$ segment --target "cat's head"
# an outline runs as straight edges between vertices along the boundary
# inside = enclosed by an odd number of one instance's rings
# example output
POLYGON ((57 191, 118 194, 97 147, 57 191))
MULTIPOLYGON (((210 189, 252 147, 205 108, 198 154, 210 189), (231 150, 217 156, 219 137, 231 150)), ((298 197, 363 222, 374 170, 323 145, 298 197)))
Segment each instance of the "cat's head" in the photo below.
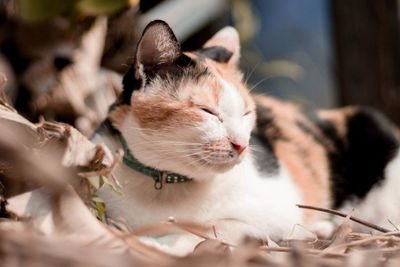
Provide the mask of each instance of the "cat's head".
POLYGON ((239 163, 248 152, 250 133, 255 123, 255 105, 242 79, 242 74, 237 68, 240 50, 239 39, 236 30, 231 27, 224 28, 215 35, 198 51, 187 53, 182 52, 179 44, 170 27, 164 21, 153 21, 146 27, 138 44, 134 63, 124 77, 124 90, 110 112, 110 118, 114 126, 121 132, 134 156, 144 164, 162 170, 177 172, 198 179, 226 171, 239 163))

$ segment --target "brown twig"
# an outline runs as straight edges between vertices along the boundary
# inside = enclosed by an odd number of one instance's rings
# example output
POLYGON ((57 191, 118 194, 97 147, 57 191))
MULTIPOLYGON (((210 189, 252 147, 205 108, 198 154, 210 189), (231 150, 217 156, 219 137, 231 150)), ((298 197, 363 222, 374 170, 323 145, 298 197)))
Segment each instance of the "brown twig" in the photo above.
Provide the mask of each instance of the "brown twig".
POLYGON ((398 227, 389 219, 386 220, 393 226, 396 231, 399 231, 398 227))
POLYGON ((398 237, 392 236, 373 236, 362 239, 337 245, 331 248, 334 250, 338 248, 344 247, 346 248, 364 245, 365 244, 369 244, 373 241, 397 241, 398 244, 400 240, 398 237))
MULTIPOLYGON (((295 250, 295 248, 289 247, 260 247, 261 250, 268 252, 294 252, 295 250)), ((312 249, 301 249, 300 251, 304 252, 308 254, 315 255, 320 255, 322 254, 322 250, 312 249)), ((331 252, 327 253, 324 253, 324 255, 332 257, 344 257, 345 255, 344 253, 340 253, 331 252)))
MULTIPOLYGON (((296 204, 300 208, 306 209, 310 209, 324 212, 332 214, 343 217, 347 217, 345 216, 349 215, 342 212, 330 209, 317 207, 313 206, 296 204)), ((392 231, 387 229, 360 219, 353 216, 350 216, 350 220, 354 221, 360 224, 371 228, 381 232, 386 233, 390 232, 392 231)))

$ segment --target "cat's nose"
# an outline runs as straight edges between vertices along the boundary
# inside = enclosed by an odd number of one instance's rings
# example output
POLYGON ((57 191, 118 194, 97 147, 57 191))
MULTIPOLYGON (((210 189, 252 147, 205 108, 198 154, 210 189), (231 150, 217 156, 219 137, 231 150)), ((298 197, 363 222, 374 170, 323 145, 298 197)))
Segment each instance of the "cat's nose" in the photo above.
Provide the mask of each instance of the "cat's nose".
POLYGON ((237 143, 233 142, 231 142, 232 146, 234 149, 235 150, 236 150, 238 154, 240 154, 245 150, 247 146, 245 145, 241 145, 237 143))

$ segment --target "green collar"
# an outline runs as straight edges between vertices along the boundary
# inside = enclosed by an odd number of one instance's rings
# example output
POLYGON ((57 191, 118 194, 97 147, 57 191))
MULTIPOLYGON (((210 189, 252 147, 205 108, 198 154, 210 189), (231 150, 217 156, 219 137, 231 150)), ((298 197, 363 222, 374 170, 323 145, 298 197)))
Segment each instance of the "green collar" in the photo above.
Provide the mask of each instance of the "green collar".
POLYGON ((192 181, 192 179, 186 176, 175 173, 171 173, 166 171, 162 171, 146 166, 142 164, 134 157, 129 149, 125 140, 121 135, 120 139, 124 152, 123 163, 132 169, 144 174, 153 178, 155 182, 154 187, 158 190, 162 189, 163 180, 167 183, 178 183, 192 181))

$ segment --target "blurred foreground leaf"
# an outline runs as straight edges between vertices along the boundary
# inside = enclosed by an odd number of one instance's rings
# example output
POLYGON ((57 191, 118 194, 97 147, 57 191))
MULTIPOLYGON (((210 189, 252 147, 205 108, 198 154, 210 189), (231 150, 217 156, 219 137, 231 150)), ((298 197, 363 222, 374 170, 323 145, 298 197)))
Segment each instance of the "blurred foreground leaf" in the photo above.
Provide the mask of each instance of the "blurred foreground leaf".
POLYGON ((122 196, 123 194, 118 190, 116 188, 112 182, 106 177, 105 176, 101 176, 102 179, 104 183, 108 185, 111 189, 119 195, 122 196))
POLYGON ((100 188, 100 176, 89 176, 91 177, 87 177, 87 179, 92 186, 97 190, 100 188))
POLYGON ((18 5, 20 12, 20 17, 27 22, 39 22, 64 13, 70 10, 71 11, 77 9, 81 13, 85 15, 91 15, 112 14, 129 5, 131 6, 137 4, 138 1, 120 0, 33 0, 18 0, 18 5))
POLYGON ((28 22, 37 22, 45 20, 62 13, 73 7, 77 0, 33 0, 35 1, 29 0, 18 0, 18 4, 20 12, 20 17, 24 20, 28 22))
POLYGON ((122 8, 128 5, 129 0, 83 0, 78 2, 77 7, 79 11, 85 14, 95 15, 104 14, 108 14, 116 12, 122 8))
POLYGON ((96 195, 94 195, 90 197, 96 207, 95 208, 93 207, 90 209, 92 213, 102 221, 103 221, 103 216, 106 209, 105 203, 104 202, 101 198, 96 195))

